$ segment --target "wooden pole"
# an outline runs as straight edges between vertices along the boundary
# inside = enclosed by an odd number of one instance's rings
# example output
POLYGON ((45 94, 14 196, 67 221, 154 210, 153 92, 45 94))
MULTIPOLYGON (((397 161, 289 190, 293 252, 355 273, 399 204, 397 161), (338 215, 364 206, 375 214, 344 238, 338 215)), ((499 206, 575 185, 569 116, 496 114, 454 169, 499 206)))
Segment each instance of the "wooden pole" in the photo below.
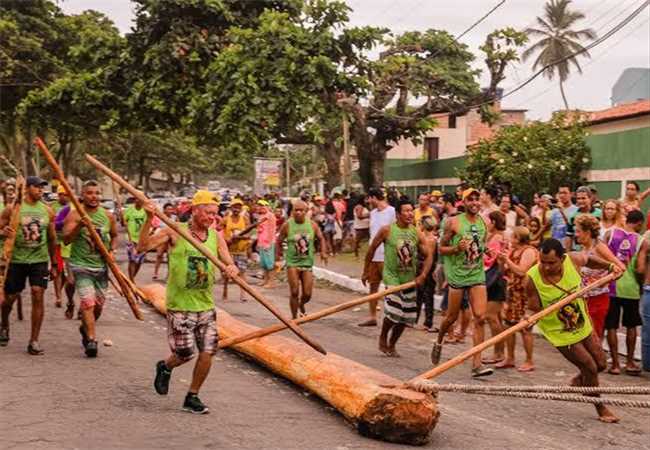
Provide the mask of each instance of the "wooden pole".
POLYGON ((52 169, 54 174, 59 180, 71 202, 80 215, 82 223, 85 225, 96 248, 106 262, 109 269, 125 295, 124 297, 128 303, 135 317, 139 320, 145 320, 139 308, 135 299, 134 292, 126 281, 126 276, 122 273, 117 265, 113 256, 106 248, 101 238, 95 229, 90 218, 82 205, 74 194, 72 189, 66 179, 62 170, 42 140, 36 136, 35 143, 39 148, 52 169))
MULTIPOLYGON (((13 203, 5 206, 8 208, 13 208, 10 216, 9 225, 14 231, 13 236, 6 238, 3 244, 2 251, 0 254, 0 305, 4 302, 5 298, 4 289, 8 272, 9 266, 11 262, 14 247, 20 221, 20 211, 25 189, 25 180, 13 165, 7 161, 12 169, 16 171, 16 195, 13 203)), ((23 320, 22 303, 20 295, 17 301, 17 308, 18 320, 23 320)))
MULTIPOLYGON (((306 343, 316 350, 325 355, 326 351, 316 342, 308 336, 294 323, 284 317, 276 307, 239 276, 231 277, 230 278, 286 325, 299 337, 306 343)), ((218 269, 224 272, 226 267, 206 246, 191 235, 186 229, 182 228, 157 208, 154 208, 154 214, 171 229, 178 234, 192 245, 211 261, 218 269)), ((132 194, 135 198, 139 199, 143 202, 150 203, 148 198, 143 193, 132 186, 125 180, 95 158, 86 153, 86 158, 92 165, 119 184, 123 188, 132 194)))
POLYGON ((616 279, 617 275, 613 273, 603 277, 580 290, 574 293, 569 295, 544 309, 521 321, 512 327, 506 330, 476 346, 466 351, 422 374, 410 380, 410 382, 414 382, 433 378, 460 364, 466 360, 503 340, 507 337, 515 333, 531 326, 544 317, 560 309, 591 290, 606 284, 616 279))
MULTIPOLYGON (((379 292, 345 302, 307 315, 296 319, 292 322, 299 324, 310 322, 371 301, 378 300, 385 296, 410 288, 415 287, 415 282, 409 282, 397 286, 391 287, 379 292)), ((263 337, 288 328, 281 324, 271 326, 257 330, 248 334, 224 339, 219 342, 219 348, 226 348, 249 340, 263 337)))

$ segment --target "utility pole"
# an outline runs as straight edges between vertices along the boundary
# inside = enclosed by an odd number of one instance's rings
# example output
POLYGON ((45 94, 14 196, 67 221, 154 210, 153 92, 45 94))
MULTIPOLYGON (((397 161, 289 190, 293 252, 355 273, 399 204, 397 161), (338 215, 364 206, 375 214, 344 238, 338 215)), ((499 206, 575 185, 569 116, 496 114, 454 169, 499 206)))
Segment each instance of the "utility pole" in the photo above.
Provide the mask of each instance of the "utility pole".
POLYGON ((344 173, 344 187, 349 190, 351 186, 351 163, 350 159, 349 138, 349 122, 347 116, 344 111, 343 116, 342 124, 343 130, 343 141, 344 161, 344 165, 343 169, 344 173))
POLYGON ((286 177, 286 193, 287 197, 290 197, 290 168, 289 149, 289 145, 285 146, 285 155, 286 177))

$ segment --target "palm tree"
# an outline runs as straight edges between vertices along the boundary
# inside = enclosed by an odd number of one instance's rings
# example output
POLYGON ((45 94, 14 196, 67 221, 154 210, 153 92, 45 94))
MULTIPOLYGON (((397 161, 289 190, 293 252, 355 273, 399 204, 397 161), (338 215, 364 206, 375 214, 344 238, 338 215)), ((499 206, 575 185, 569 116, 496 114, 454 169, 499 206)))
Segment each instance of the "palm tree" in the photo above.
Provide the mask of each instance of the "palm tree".
POLYGON ((541 39, 528 48, 523 54, 524 61, 539 51, 533 66, 533 70, 547 66, 543 73, 551 81, 557 73, 558 76, 561 94, 564 102, 565 108, 569 109, 563 85, 570 75, 570 64, 573 64, 579 73, 583 73, 576 56, 568 57, 578 51, 580 56, 591 57, 580 42, 585 39, 592 40, 596 38, 596 33, 591 27, 574 32, 573 28, 577 22, 586 17, 582 12, 568 9, 572 0, 549 0, 546 4, 544 17, 536 17, 539 28, 528 28, 524 31, 530 36, 541 37, 541 39))

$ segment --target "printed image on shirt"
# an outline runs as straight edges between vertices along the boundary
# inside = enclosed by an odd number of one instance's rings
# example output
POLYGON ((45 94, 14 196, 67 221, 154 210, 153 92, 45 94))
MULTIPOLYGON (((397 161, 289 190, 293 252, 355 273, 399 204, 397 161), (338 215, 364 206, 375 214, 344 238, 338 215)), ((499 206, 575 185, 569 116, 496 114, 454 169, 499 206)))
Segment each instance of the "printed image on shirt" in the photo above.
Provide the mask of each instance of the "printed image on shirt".
POLYGON ((626 264, 630 261, 632 255, 630 251, 632 245, 629 239, 625 237, 621 242, 617 252, 616 257, 622 262, 626 264))
POLYGON ((403 270, 411 268, 413 261, 414 250, 411 245, 409 241, 402 240, 398 240, 396 249, 398 257, 399 264, 399 268, 403 270))
POLYGON ((580 309, 577 305, 572 303, 565 306, 558 311, 557 316, 564 326, 563 331, 569 332, 573 332, 581 328, 584 324, 585 320, 580 309))
MULTIPOLYGON (((84 234, 84 236, 86 242, 91 250, 92 251, 98 251, 98 249, 94 241, 91 237, 89 233, 84 234)), ((106 244, 107 247, 109 244, 106 233, 104 233, 101 227, 95 227, 96 234, 97 233, 100 237, 101 241, 106 244)))
POLYGON ((464 262, 466 267, 476 267, 480 263, 482 264, 481 258, 482 254, 478 232, 474 231, 471 234, 465 235, 464 239, 471 241, 468 247, 465 252, 465 260, 464 262))
POLYGON ((22 219, 21 223, 25 246, 30 247, 37 247, 41 243, 41 239, 43 231, 42 220, 40 217, 24 216, 22 219))
POLYGON ((208 262, 207 258, 200 256, 188 256, 188 262, 186 280, 186 288, 191 289, 207 289, 209 282, 209 277, 208 262))
POLYGON ((294 242, 295 242, 294 246, 297 257, 307 257, 309 253, 309 239, 307 235, 302 233, 298 233, 294 235, 294 242))

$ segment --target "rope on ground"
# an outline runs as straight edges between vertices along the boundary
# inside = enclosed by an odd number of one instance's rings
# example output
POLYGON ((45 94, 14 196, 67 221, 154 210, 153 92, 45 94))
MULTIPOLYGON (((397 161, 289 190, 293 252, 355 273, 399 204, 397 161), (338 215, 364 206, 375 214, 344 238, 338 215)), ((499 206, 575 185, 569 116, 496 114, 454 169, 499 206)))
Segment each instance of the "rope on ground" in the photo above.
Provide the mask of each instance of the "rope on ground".
POLYGON ((535 399, 547 400, 564 401, 595 404, 596 405, 608 405, 624 407, 643 408, 650 408, 650 401, 639 401, 635 400, 619 399, 592 397, 578 395, 566 394, 536 393, 522 392, 480 392, 481 395, 498 395, 511 397, 535 399))
POLYGON ((563 393, 586 394, 619 394, 642 395, 650 395, 650 387, 644 386, 606 386, 590 387, 550 385, 515 386, 503 385, 493 385, 439 384, 430 381, 422 380, 419 381, 407 383, 407 387, 411 388, 420 392, 434 394, 438 392, 484 393, 520 392, 539 393, 563 393))

